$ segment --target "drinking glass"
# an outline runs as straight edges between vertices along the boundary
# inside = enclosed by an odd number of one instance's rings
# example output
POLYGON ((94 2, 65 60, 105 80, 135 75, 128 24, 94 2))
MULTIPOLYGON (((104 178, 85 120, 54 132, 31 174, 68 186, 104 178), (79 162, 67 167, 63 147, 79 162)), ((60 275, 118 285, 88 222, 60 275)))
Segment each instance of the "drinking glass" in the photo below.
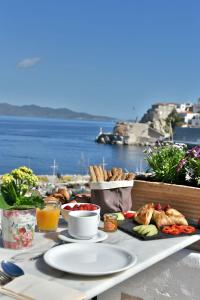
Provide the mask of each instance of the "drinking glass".
POLYGON ((37 224, 38 230, 44 232, 53 232, 57 230, 59 220, 60 212, 60 202, 56 201, 49 201, 45 203, 45 207, 41 209, 37 208, 36 212, 37 224))

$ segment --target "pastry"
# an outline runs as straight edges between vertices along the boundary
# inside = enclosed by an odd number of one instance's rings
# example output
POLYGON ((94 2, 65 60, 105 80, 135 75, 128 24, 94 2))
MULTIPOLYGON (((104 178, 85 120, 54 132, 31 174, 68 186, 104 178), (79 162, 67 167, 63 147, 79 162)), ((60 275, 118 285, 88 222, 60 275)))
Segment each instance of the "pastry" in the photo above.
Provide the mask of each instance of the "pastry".
POLYGON ((58 194, 62 194, 65 198, 67 200, 71 199, 70 198, 70 195, 66 188, 59 188, 57 192, 58 194))
POLYGON ((150 223, 154 210, 154 204, 152 203, 148 203, 150 204, 147 204, 140 208, 137 212, 135 218, 134 218, 136 222, 140 224, 147 225, 150 223))
POLYGON ((153 219, 157 226, 159 228, 166 225, 173 225, 174 223, 174 222, 170 217, 165 214, 165 211, 161 210, 160 211, 156 210, 154 210, 153 215, 153 219))
POLYGON ((166 214, 173 222, 173 224, 180 225, 188 225, 188 223, 184 216, 177 210, 172 208, 168 208, 170 209, 167 209, 165 213, 166 213, 166 214))

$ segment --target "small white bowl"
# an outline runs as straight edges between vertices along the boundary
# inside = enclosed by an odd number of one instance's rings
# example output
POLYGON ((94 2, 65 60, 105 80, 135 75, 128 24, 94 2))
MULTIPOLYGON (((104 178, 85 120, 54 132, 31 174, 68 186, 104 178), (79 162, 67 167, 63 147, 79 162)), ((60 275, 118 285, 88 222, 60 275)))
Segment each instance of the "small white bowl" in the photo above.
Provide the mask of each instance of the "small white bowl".
MULTIPOLYGON (((65 221, 68 221, 68 216, 69 212, 73 211, 71 210, 67 210, 63 208, 66 206, 74 207, 76 205, 80 205, 91 204, 89 203, 74 203, 76 202, 72 203, 64 204, 61 206, 61 214, 65 221)), ((100 208, 101 210, 100 206, 99 206, 95 204, 93 204, 97 206, 97 209, 96 210, 92 210, 92 212, 96 212, 96 213, 100 214, 100 208)), ((89 211, 91 210, 87 210, 85 211, 89 211)))

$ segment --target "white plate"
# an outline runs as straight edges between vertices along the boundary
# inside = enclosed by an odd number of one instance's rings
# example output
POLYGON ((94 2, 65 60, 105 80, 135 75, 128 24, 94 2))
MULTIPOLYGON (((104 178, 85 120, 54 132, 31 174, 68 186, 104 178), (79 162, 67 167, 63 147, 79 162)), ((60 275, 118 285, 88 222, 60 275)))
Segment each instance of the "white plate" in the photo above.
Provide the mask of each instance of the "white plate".
POLYGON ((65 231, 60 232, 59 236, 58 234, 59 239, 60 239, 67 242, 79 243, 83 244, 92 243, 96 243, 104 240, 107 239, 108 235, 108 234, 100 230, 98 230, 97 236, 96 234, 93 238, 85 240, 82 240, 74 238, 69 235, 68 230, 63 230, 65 231))
POLYGON ((74 243, 70 244, 66 244, 55 247, 46 252, 44 256, 44 259, 47 264, 56 269, 66 272, 74 274, 90 276, 96 276, 110 274, 122 271, 128 269, 136 263, 137 259, 136 255, 135 255, 128 251, 123 249, 120 247, 108 244, 77 244, 74 243))

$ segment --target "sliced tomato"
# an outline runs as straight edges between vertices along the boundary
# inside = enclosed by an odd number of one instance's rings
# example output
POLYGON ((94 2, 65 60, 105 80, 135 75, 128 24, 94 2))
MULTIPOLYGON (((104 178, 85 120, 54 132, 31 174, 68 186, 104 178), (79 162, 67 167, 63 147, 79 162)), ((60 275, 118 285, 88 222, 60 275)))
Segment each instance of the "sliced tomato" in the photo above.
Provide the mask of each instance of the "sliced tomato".
POLYGON ((173 226, 164 226, 162 230, 163 233, 172 234, 173 235, 177 235, 181 233, 179 229, 180 228, 175 227, 177 226, 171 225, 173 226))
POLYGON ((181 228, 181 232, 184 233, 194 233, 196 230, 196 228, 192 226, 186 225, 182 225, 181 228))
POLYGON ((164 226, 162 229, 162 232, 168 234, 177 235, 183 233, 190 234, 195 232, 196 231, 195 227, 187 225, 172 225, 168 226, 164 226))

